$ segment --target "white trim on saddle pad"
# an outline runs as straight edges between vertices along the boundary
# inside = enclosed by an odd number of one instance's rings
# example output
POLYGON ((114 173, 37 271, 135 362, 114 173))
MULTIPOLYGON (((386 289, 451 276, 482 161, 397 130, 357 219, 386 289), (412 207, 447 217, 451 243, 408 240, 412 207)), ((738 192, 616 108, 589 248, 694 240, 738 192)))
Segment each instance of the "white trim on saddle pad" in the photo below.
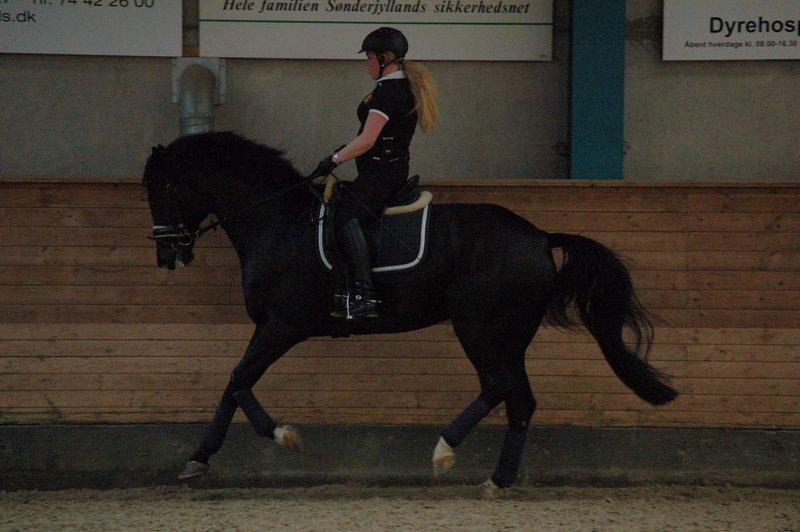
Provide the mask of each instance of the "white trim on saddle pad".
MULTIPOLYGON (((401 214, 405 212, 412 212, 420 209, 418 208, 411 209, 412 205, 417 205, 423 199, 423 195, 428 194, 424 202, 425 206, 422 213, 422 217, 419 249, 416 258, 410 262, 403 264, 378 267, 371 269, 376 273, 402 270, 411 268, 417 265, 421 261, 424 254, 426 242, 426 231, 431 198, 432 194, 427 191, 423 191, 419 200, 413 204, 396 207, 399 209, 408 209, 401 212, 395 212, 391 214, 401 214)), ((318 248, 320 257, 327 269, 332 270, 333 267, 326 255, 324 247, 324 234, 323 227, 326 208, 325 204, 322 204, 319 211, 318 232, 318 248)), ((388 208, 384 213, 388 213, 388 208)))

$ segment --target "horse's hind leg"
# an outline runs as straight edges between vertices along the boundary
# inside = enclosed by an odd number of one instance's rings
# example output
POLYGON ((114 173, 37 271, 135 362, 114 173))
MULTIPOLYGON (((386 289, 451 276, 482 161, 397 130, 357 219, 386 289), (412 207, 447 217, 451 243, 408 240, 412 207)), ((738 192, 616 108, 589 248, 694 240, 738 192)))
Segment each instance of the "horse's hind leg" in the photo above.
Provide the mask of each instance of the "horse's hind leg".
POLYGON ((492 496, 497 488, 509 487, 516 479, 525 444, 530 421, 536 408, 536 404, 525 366, 525 352, 542 320, 541 314, 525 322, 518 317, 510 318, 507 328, 508 334, 501 341, 507 363, 500 378, 504 380, 505 402, 507 427, 501 454, 496 469, 490 480, 484 483, 484 494, 492 496))
POLYGON ((521 312, 517 315, 498 318, 488 325, 479 326, 469 321, 464 322, 454 319, 454 328, 469 358, 477 370, 481 386, 481 394, 446 427, 434 453, 434 475, 441 474, 451 466, 454 460, 453 448, 459 445, 467 435, 493 408, 505 400, 509 423, 499 463, 490 483, 490 487, 511 485, 515 479, 525 441, 529 421, 535 409, 535 403, 524 365, 525 351, 541 321, 541 317, 527 312, 521 312))
POLYGON ((482 315, 471 313, 453 317, 453 328, 467 356, 475 368, 479 379, 481 391, 478 397, 471 403, 443 430, 433 456, 433 472, 435 477, 445 473, 453 464, 455 459, 454 450, 479 423, 485 417, 504 400, 503 380, 497 378, 503 374, 504 354, 495 341, 492 324, 486 323, 482 315))
MULTIPOLYGON (((508 424, 500 457, 495 471, 491 478, 491 482, 498 487, 509 487, 516 478, 526 439, 530 420, 536 408, 536 404, 524 365, 524 351, 523 354, 503 376, 508 382, 508 390, 505 401, 508 424)), ((487 488, 492 489, 491 485, 485 484, 487 488)))
POLYGON ((482 390, 479 396, 462 411, 442 432, 432 458, 434 476, 437 477, 451 468, 455 460, 453 449, 459 446, 473 428, 501 402, 502 398, 491 392, 492 384, 489 378, 491 365, 499 358, 495 347, 485 332, 485 328, 471 319, 458 318, 453 320, 453 326, 457 336, 467 356, 476 369, 482 390))
POLYGON ((179 476, 182 479, 201 475, 208 470, 208 458, 220 450, 237 407, 241 407, 246 416, 258 434, 272 439, 278 439, 280 444, 293 449, 299 449, 299 438, 290 427, 278 427, 253 394, 251 389, 269 367, 301 339, 280 323, 272 322, 270 324, 257 326, 246 352, 234 370, 211 422, 206 429, 196 451, 179 476))

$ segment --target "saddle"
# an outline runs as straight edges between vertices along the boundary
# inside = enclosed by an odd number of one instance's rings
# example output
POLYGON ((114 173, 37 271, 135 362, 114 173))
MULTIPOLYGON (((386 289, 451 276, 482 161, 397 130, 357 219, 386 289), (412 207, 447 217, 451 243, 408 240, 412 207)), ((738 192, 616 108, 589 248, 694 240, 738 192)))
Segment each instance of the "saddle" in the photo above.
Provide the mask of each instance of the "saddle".
MULTIPOLYGON (((419 175, 408 179, 404 186, 392 196, 380 220, 373 220, 363 225, 363 229, 369 243, 372 257, 372 269, 374 273, 394 272, 412 269, 424 259, 427 247, 429 227, 429 212, 432 195, 429 191, 422 191, 419 186, 419 175)), ((347 192, 342 189, 347 184, 328 179, 318 214, 318 249, 321 262, 330 270, 342 270, 335 249, 335 230, 333 222, 338 197, 347 192)))

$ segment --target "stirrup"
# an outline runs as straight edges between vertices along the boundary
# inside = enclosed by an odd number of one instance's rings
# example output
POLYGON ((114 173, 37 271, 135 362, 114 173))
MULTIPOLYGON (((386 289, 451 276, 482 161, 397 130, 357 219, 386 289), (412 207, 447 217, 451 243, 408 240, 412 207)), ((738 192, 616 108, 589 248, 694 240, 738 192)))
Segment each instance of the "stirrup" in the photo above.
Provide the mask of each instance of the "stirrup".
POLYGON ((336 295, 335 298, 341 300, 341 308, 334 309, 331 313, 331 316, 350 320, 356 318, 373 318, 379 316, 376 308, 380 301, 365 294, 361 293, 349 294, 336 295))

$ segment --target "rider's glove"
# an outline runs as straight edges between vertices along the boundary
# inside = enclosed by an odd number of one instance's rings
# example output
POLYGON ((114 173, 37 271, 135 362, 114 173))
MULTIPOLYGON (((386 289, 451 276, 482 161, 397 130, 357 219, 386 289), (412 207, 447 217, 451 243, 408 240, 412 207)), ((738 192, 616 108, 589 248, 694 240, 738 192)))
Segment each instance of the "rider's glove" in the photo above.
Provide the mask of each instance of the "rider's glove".
POLYGON ((314 173, 318 176, 327 176, 336 168, 337 164, 333 160, 333 156, 329 155, 320 162, 314 173))

